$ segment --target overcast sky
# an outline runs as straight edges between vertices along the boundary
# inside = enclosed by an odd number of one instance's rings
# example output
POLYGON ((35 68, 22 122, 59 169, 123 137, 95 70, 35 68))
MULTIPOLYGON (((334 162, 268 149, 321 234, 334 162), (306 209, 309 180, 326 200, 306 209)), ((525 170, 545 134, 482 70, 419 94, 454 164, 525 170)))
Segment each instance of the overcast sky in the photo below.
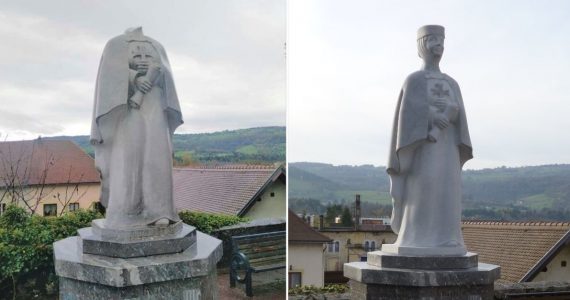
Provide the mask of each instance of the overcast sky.
POLYGON ((285 66, 286 4, 285 0, 212 1, 92 1, 84 0, 52 1, 2 1, 0 5, 0 117, 0 138, 14 140, 56 135, 89 135, 93 102, 93 94, 99 61, 106 42, 111 38, 123 33, 127 28, 142 25, 145 34, 159 41, 165 48, 169 57, 185 123, 177 133, 193 133, 263 126, 285 125, 285 66))
POLYGON ((446 27, 445 51, 440 69, 457 80, 462 90, 475 158, 464 166, 470 170, 488 167, 570 163, 570 23, 570 1, 564 1, 485 1, 391 1, 293 0, 289 2, 288 21, 288 161, 312 161, 339 164, 386 164, 392 122, 398 94, 406 76, 419 69, 422 60, 417 56, 416 31, 423 24, 440 24, 446 27))

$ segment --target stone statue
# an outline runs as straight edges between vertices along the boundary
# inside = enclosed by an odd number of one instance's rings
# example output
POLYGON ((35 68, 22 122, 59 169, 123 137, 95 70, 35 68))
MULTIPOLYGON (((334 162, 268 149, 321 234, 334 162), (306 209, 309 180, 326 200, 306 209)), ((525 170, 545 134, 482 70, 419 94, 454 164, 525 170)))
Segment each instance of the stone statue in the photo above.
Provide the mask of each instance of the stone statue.
POLYGON ((101 202, 106 208, 105 227, 118 229, 150 225, 165 226, 180 221, 173 204, 172 189, 172 134, 183 121, 170 67, 165 51, 161 44, 143 34, 141 27, 127 30, 127 32, 108 41, 100 62, 96 85, 93 116, 90 140, 95 150, 95 164, 101 175, 101 202))
POLYGON ((472 158, 472 148, 469 135, 465 111, 459 86, 454 79, 440 71, 439 65, 444 49, 444 27, 436 25, 429 25, 419 28, 417 36, 418 53, 423 61, 422 69, 408 76, 400 92, 394 119, 388 166, 387 171, 391 179, 391 194, 393 201, 392 228, 399 236, 394 244, 382 246, 382 251, 401 254, 420 255, 464 255, 466 252, 461 231, 461 168, 466 161, 472 158))

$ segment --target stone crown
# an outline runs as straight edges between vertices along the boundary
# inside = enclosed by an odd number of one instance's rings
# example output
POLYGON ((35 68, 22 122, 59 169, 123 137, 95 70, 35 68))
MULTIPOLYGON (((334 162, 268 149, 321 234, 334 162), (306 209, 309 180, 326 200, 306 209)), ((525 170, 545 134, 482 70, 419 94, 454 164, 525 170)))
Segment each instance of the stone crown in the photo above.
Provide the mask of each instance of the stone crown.
POLYGON ((445 36, 445 29, 443 26, 437 25, 426 25, 421 27, 420 27, 417 32, 417 39, 420 39, 428 35, 440 35, 445 36))

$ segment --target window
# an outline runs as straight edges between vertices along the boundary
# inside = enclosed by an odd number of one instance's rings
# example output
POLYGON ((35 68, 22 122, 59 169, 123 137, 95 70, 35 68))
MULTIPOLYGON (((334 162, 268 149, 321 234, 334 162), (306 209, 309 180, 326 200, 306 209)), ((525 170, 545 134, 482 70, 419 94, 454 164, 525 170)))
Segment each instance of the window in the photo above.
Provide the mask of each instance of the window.
POLYGON ((366 252, 375 251, 376 249, 376 244, 374 240, 365 240, 363 247, 366 252))
POLYGON ((93 202, 93 204, 92 204, 94 209, 100 213, 104 215, 106 210, 106 208, 99 202, 93 202))
POLYGON ((561 267, 566 267, 567 265, 567 261, 561 261, 561 267))
POLYGON ((328 252, 333 253, 338 253, 340 249, 340 242, 338 241, 334 241, 330 243, 329 242, 327 246, 328 252))
POLYGON ((43 207, 43 215, 46 216, 57 216, 57 204, 44 204, 43 207))
POLYGON ((6 203, 1 203, 0 206, 0 215, 1 215, 5 212, 6 208, 6 203))
POLYGON ((360 259, 361 262, 367 262, 367 256, 361 256, 360 259))
POLYGON ((70 212, 75 211, 79 209, 79 203, 69 203, 68 205, 68 209, 70 212))
POLYGON ((289 288, 297 287, 302 285, 302 273, 300 272, 289 272, 289 288))

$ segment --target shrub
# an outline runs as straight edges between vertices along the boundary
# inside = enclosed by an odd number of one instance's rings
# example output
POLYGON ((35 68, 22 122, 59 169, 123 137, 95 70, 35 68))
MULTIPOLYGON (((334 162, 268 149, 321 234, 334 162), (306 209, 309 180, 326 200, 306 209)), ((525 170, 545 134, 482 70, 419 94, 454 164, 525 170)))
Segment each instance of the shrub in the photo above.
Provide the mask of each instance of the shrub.
POLYGON ((53 260, 53 242, 67 237, 76 235, 79 228, 88 227, 91 221, 102 216, 96 212, 81 210, 58 217, 44 217, 36 215, 29 215, 24 209, 11 205, 0 217, 0 273, 0 287, 6 287, 11 280, 11 289, 14 294, 18 281, 31 281, 36 282, 36 289, 44 290, 46 285, 55 280, 53 260))
MULTIPOLYGON (((57 278, 54 273, 53 250, 53 243, 58 240, 77 235, 77 229, 89 227, 92 220, 104 217, 95 210, 83 210, 67 213, 60 217, 44 217, 36 215, 31 215, 22 208, 10 205, 0 218, 0 295, 15 294, 25 294, 23 298, 36 297, 41 294, 47 294, 50 289, 57 285, 57 278)), ((199 230, 209 234, 216 229, 246 221, 247 219, 233 216, 191 212, 186 211, 180 213, 180 217, 186 223, 194 226, 199 230)))
POLYGON ((204 213, 198 212, 183 211, 179 213, 179 217, 181 218, 184 223, 194 226, 198 230, 210 235, 213 231, 225 226, 235 225, 239 223, 248 221, 248 218, 241 218, 236 216, 217 214, 204 213))
POLYGON ((323 287, 316 287, 311 285, 307 286, 300 286, 289 289, 289 295, 311 295, 328 293, 332 293, 337 294, 346 293, 349 289, 347 284, 328 284, 323 287))

